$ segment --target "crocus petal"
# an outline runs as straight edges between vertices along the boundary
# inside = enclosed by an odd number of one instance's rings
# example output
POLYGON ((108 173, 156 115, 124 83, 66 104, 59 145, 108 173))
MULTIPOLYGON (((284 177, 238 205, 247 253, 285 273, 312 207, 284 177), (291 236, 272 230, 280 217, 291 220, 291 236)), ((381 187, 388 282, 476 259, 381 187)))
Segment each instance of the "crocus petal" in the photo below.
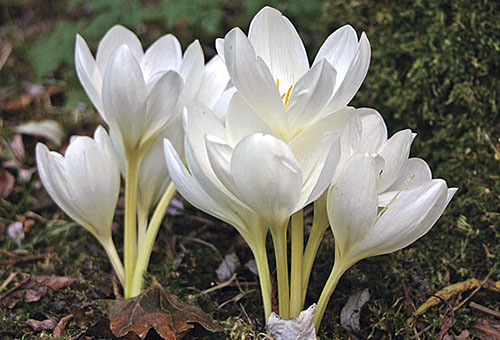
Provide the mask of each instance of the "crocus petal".
POLYGON ((236 196, 238 196, 238 191, 234 184, 231 172, 231 161, 233 150, 233 148, 222 139, 215 136, 208 135, 210 136, 206 136, 206 145, 207 151, 211 166, 218 178, 225 187, 232 193, 236 196))
POLYGON ((45 144, 37 143, 36 150, 37 165, 40 178, 45 188, 51 197, 61 209, 75 221, 79 224, 89 229, 89 231, 95 235, 98 233, 94 226, 90 226, 83 213, 82 215, 77 209, 78 206, 76 201, 68 191, 67 181, 64 164, 64 157, 60 154, 50 151, 45 144))
POLYGON ((203 77, 204 63, 204 57, 202 48, 198 40, 196 40, 189 45, 185 52, 179 72, 184 80, 184 88, 181 100, 184 106, 190 101, 194 99, 196 94, 198 91, 203 77))
POLYGON ((108 123, 114 134, 121 137, 127 148, 134 148, 139 141, 144 129, 144 124, 145 102, 147 93, 142 72, 138 63, 127 45, 121 45, 112 55, 103 80, 103 104, 104 110, 108 119, 108 123))
POLYGON ((216 50, 218 55, 222 60, 225 64, 224 48, 225 50, 224 43, 224 39, 222 38, 217 38, 215 44, 216 50))
POLYGON ((147 101, 146 117, 143 117, 145 126, 150 131, 144 131, 144 139, 164 129, 171 119, 175 116, 178 111, 178 100, 183 88, 183 80, 177 72, 173 71, 167 71, 159 77, 150 91, 147 101))
POLYGON ((426 162, 418 158, 409 158, 399 176, 393 184, 384 192, 379 195, 379 206, 383 207, 387 206, 394 197, 402 190, 410 190, 432 180, 432 174, 430 169, 426 162))
POLYGON ((288 122, 282 100, 274 79, 262 59, 257 59, 252 46, 247 38, 240 29, 236 28, 229 32, 226 36, 224 45, 225 49, 225 55, 228 72, 235 86, 249 104, 259 116, 271 126, 283 127, 287 127, 288 122))
POLYGON ((341 83, 337 80, 336 85, 335 93, 329 104, 326 107, 326 111, 332 111, 349 103, 360 87, 365 78, 368 71, 371 55, 370 44, 364 32, 363 31, 359 43, 359 48, 355 57, 344 78, 341 83))
POLYGON ((349 25, 345 25, 334 32, 327 38, 319 50, 314 61, 313 65, 320 62, 321 60, 325 59, 333 66, 337 73, 337 78, 338 84, 336 88, 337 89, 344 79, 355 57, 358 50, 358 41, 356 31, 349 25))
POLYGON ((145 80, 147 83, 151 76, 157 72, 164 72, 170 70, 178 71, 180 68, 182 60, 182 52, 180 44, 176 37, 170 34, 167 34, 154 42, 146 51, 141 61, 141 67, 143 71, 145 80))
POLYGON ((340 134, 336 132, 328 132, 323 135, 323 142, 321 147, 318 151, 320 152, 320 156, 309 177, 304 182, 302 193, 302 200, 301 206, 305 206, 310 203, 318 199, 329 186, 331 182, 340 159, 341 149, 340 138, 340 134))
POLYGON ((279 79, 280 87, 286 92, 290 86, 295 84, 309 68, 309 64, 306 52, 303 43, 294 27, 292 23, 276 9, 269 7, 264 7, 255 15, 250 24, 248 37, 254 47, 256 55, 262 58, 269 68, 272 74, 274 79, 279 79))
POLYGON ((396 180, 399 176, 406 163, 408 160, 411 144, 413 140, 413 136, 411 130, 407 129, 396 133, 385 143, 379 151, 379 155, 383 157, 385 161, 384 167, 378 187, 378 191, 382 192, 389 188, 396 180))
POLYGON ((234 183, 240 194, 239 197, 251 207, 259 215, 273 225, 281 225, 297 208, 302 186, 302 178, 299 165, 288 146, 282 141, 270 135, 254 134, 242 140, 234 150, 231 161, 231 171, 234 183))
POLYGON ((105 74, 106 68, 111 56, 117 48, 124 44, 128 46, 132 55, 134 56, 137 62, 140 62, 144 54, 141 43, 135 34, 128 29, 120 25, 116 25, 109 30, 107 32, 100 42, 97 49, 96 60, 97 66, 101 74, 105 74))
POLYGON ((252 134, 260 132, 265 134, 274 135, 272 130, 251 108, 242 98, 240 94, 237 91, 233 96, 229 104, 226 119, 226 135, 229 144, 234 147, 244 138, 252 134))
POLYGON ((364 240, 358 245, 356 251, 361 258, 390 253, 405 247, 427 233, 441 215, 449 202, 448 197, 448 190, 446 184, 443 180, 437 179, 428 182, 412 190, 401 192, 382 214, 374 226, 369 231, 366 235, 364 240))
POLYGON ((374 222, 377 215, 377 181, 378 175, 376 165, 374 158, 367 154, 355 154, 347 163, 333 182, 328 192, 327 203, 327 211, 336 242, 336 252, 341 258, 347 256, 355 245, 364 238, 366 233, 374 222))
POLYGON ((229 82, 229 74, 227 73, 227 69, 224 63, 220 57, 215 56, 206 64, 203 73, 203 78, 200 87, 196 96, 196 100, 210 108, 213 108, 217 101, 226 89, 229 82))
POLYGON ((374 153, 378 151, 387 140, 387 128, 380 114, 376 110, 367 108, 361 108, 356 110, 356 112, 360 118, 361 128, 361 135, 359 141, 355 147, 357 152, 370 153, 374 153))
POLYGON ((101 90, 102 86, 102 77, 97 67, 93 56, 83 38, 77 33, 75 51, 75 62, 77 74, 80 81, 90 99, 100 114, 105 114, 102 108, 101 90))
POLYGON ((235 92, 237 91, 235 87, 230 87, 224 91, 217 100, 212 108, 211 108, 214 115, 223 123, 226 121, 226 116, 228 109, 229 104, 232 97, 235 92))
POLYGON ((316 120, 324 107, 328 102, 333 93, 335 83, 336 73, 332 66, 327 61, 323 60, 311 68, 296 84, 293 88, 287 108, 287 114, 289 118, 291 128, 300 129, 316 120))

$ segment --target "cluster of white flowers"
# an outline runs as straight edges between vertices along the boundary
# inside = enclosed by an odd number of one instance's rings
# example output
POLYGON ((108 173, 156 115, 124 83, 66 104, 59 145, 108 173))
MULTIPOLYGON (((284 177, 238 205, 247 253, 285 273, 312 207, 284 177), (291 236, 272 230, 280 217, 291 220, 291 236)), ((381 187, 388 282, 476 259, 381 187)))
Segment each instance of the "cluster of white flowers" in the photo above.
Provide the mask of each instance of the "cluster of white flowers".
POLYGON ((433 179, 430 169, 422 159, 408 157, 415 134, 405 129, 388 138, 386 126, 380 114, 372 109, 347 106, 360 87, 368 71, 371 50, 365 33, 359 39, 352 26, 344 26, 328 36, 310 66, 304 45, 291 22, 276 9, 265 7, 252 19, 247 37, 239 28, 232 29, 224 38, 216 41, 217 56, 205 65, 202 49, 196 40, 183 55, 178 40, 172 35, 163 36, 144 53, 140 42, 132 32, 120 26, 113 27, 100 42, 95 60, 83 39, 78 35, 75 56, 78 75, 88 95, 109 128, 111 139, 100 126, 94 137, 74 137, 64 157, 39 144, 37 154, 40 176, 48 192, 68 215, 95 235, 107 251, 128 297, 140 293, 142 279, 161 220, 174 192, 172 182, 183 197, 193 205, 235 227, 246 241, 254 254, 258 269, 266 318, 271 314, 271 283, 266 246, 268 233, 272 237, 276 261, 280 316, 295 318, 303 308, 311 268, 323 234, 330 224, 335 238, 335 264, 319 300, 315 320, 317 328, 339 278, 352 265, 367 257, 393 252, 408 245, 427 233, 443 212, 456 190, 441 179, 433 179), (111 227, 120 186, 120 171, 125 180, 124 268, 111 240, 111 227), (303 208, 314 202, 314 223, 304 251, 303 208), (289 238, 291 242, 291 265, 287 259, 289 238))

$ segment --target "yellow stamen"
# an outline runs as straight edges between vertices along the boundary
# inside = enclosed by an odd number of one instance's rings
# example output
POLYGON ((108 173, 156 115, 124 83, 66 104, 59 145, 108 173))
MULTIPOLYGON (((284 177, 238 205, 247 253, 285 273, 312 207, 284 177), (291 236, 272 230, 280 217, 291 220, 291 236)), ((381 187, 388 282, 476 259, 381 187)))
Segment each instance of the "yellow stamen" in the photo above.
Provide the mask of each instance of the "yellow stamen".
POLYGON ((279 79, 276 79, 276 85, 279 90, 279 79))
POLYGON ((291 91, 293 87, 293 85, 291 85, 286 94, 285 103, 284 102, 285 107, 287 106, 289 99, 291 91))

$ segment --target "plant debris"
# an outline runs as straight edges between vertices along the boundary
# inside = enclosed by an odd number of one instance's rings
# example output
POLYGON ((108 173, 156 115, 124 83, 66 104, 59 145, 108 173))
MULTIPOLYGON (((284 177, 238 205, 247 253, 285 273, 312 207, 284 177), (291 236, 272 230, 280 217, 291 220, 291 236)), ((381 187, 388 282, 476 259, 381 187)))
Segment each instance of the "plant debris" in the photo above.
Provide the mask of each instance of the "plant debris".
POLYGON ((113 338, 136 339, 144 339, 152 328, 162 338, 166 340, 175 340, 182 339, 185 334, 194 327, 191 323, 198 323, 207 330, 213 332, 222 331, 221 327, 211 320, 209 316, 199 309, 188 305, 181 301, 177 296, 167 293, 159 284, 155 284, 136 297, 123 300, 104 300, 103 303, 108 312, 108 318, 101 319, 100 322, 89 330, 90 334, 96 334, 102 336, 108 336, 112 335, 113 338))

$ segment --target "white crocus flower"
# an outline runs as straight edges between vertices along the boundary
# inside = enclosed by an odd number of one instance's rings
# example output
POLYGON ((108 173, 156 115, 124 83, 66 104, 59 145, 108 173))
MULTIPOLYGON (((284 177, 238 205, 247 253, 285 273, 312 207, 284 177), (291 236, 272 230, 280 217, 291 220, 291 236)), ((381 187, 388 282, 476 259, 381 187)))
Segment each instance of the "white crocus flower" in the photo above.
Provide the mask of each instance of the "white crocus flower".
POLYGON ((112 240, 111 229, 120 188, 120 174, 118 164, 109 138, 106 132, 102 127, 98 127, 93 138, 85 136, 77 136, 72 139, 64 156, 56 152, 51 152, 44 144, 38 143, 36 150, 37 164, 40 177, 47 191, 60 208, 76 222, 93 234, 105 248, 119 277, 123 281, 123 268, 112 240))
POLYGON ((77 35, 75 54, 75 60, 78 77, 92 102, 102 117, 110 127, 111 132, 127 152, 132 152, 140 148, 146 149, 164 131, 166 127, 176 116, 184 105, 194 99, 199 89, 203 75, 204 59, 202 50, 198 41, 193 42, 186 50, 183 57, 179 41, 172 35, 166 35, 159 39, 144 52, 137 36, 129 30, 121 26, 114 26, 108 31, 99 44, 95 60, 82 36, 77 35))
MULTIPOLYGON (((378 155, 374 156, 364 153, 359 153, 353 155, 346 163, 342 170, 337 174, 328 192, 327 201, 328 216, 335 239, 335 264, 319 300, 317 313, 315 317, 315 325, 318 327, 329 299, 341 275, 351 266, 362 259, 378 255, 387 254, 403 248, 414 242, 428 232, 442 214, 455 193, 457 188, 448 188, 446 182, 441 179, 428 179, 410 187, 401 186, 398 191, 384 207, 380 207, 378 193, 382 180, 381 171, 384 166, 384 158, 378 155)), ((405 172, 400 175, 405 178, 405 172)))
POLYGON ((356 33, 350 25, 342 27, 328 37, 319 51, 311 67, 303 44, 291 22, 275 9, 266 6, 253 18, 247 38, 239 28, 232 29, 225 38, 217 41, 217 52, 224 58, 229 74, 234 85, 251 109, 276 132, 279 137, 287 142, 294 138, 304 129, 330 113, 348 104, 361 85, 367 73, 371 54, 369 43, 364 32, 358 42, 356 33))

